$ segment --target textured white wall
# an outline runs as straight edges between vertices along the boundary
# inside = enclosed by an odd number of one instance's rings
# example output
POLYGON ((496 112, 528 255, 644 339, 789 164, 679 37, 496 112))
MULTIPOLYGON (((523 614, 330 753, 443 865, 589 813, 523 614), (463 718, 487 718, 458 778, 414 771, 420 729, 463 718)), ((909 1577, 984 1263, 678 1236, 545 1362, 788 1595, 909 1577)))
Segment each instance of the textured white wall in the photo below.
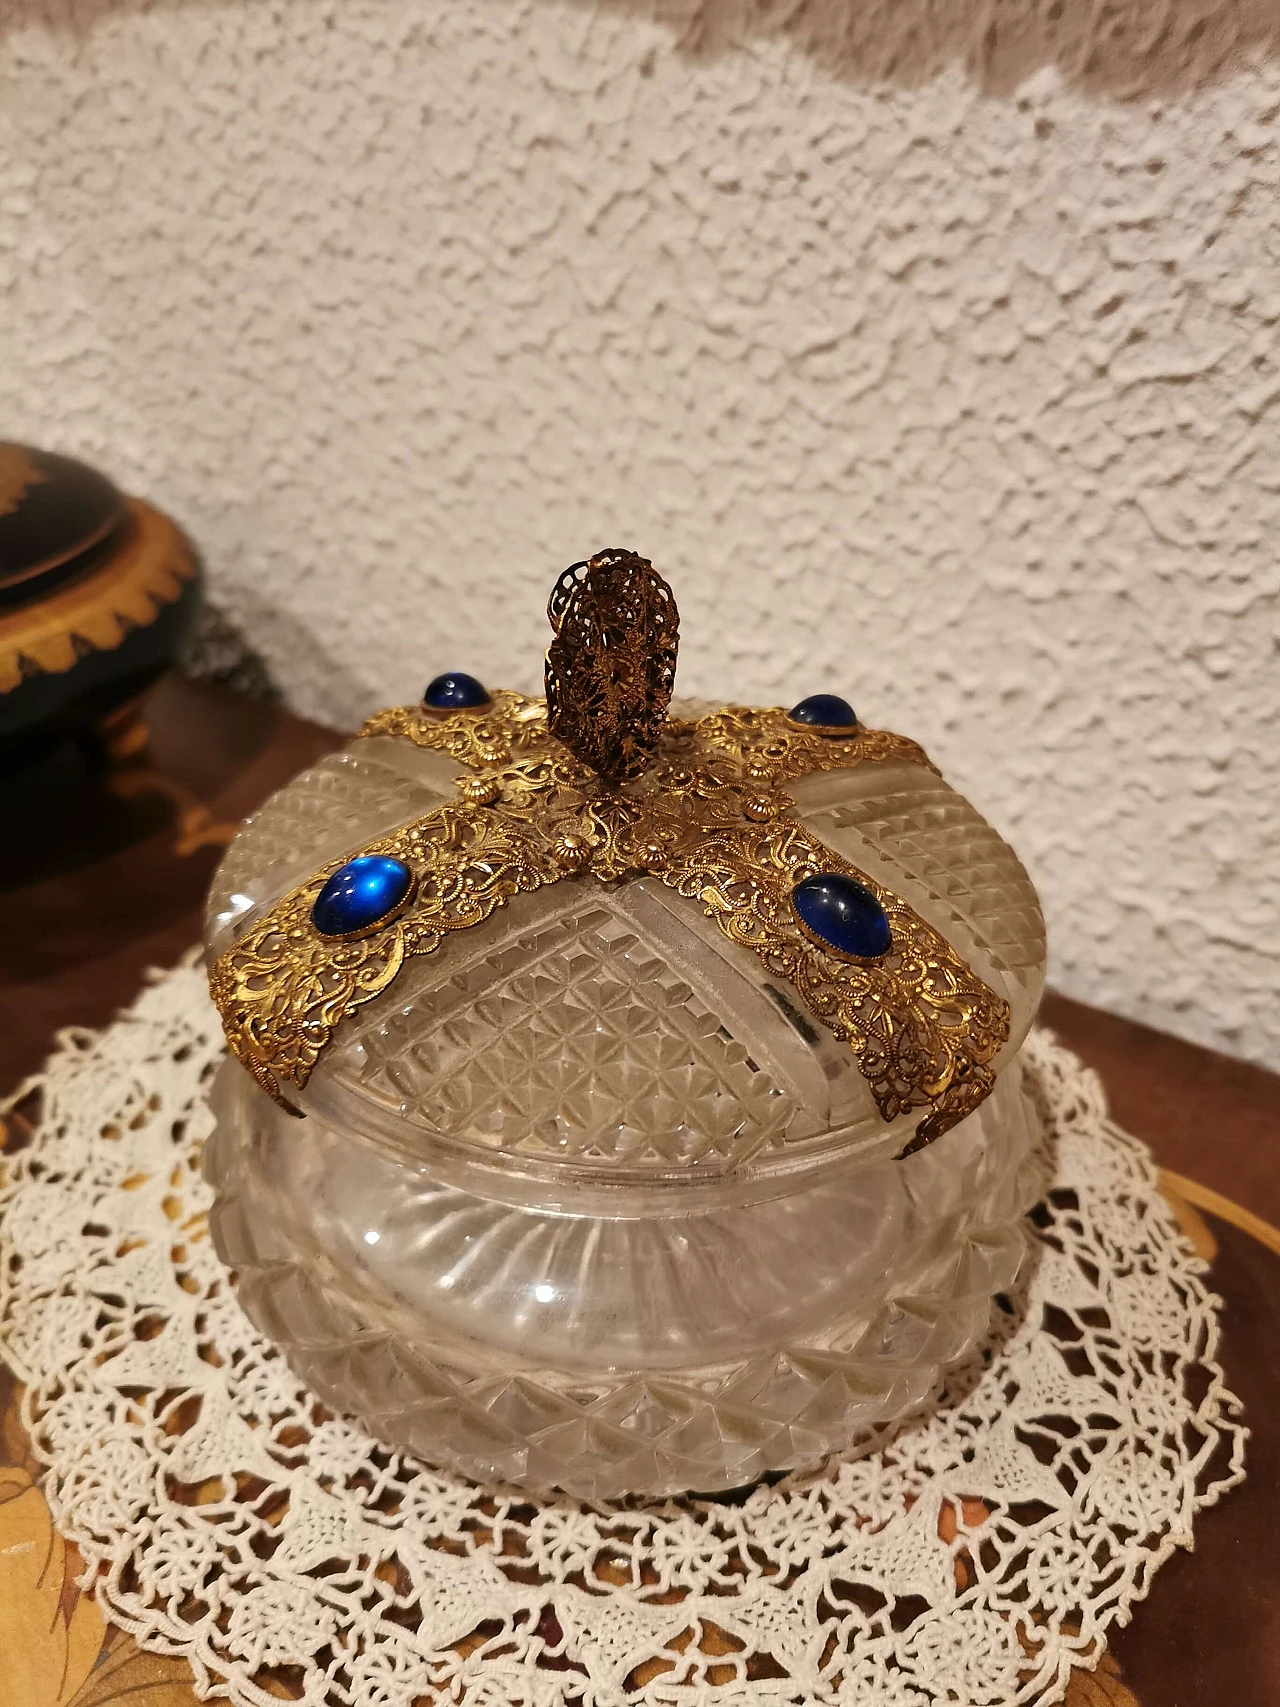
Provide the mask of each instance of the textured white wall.
POLYGON ((538 681, 546 592, 557 569, 601 544, 634 544, 670 575, 683 612, 682 692, 779 702, 822 687, 847 691, 865 718, 915 734, 1023 852, 1045 896, 1059 987, 1226 1049, 1280 1064, 1280 569, 1280 149, 1280 26, 1270 9, 1134 0, 1134 5, 979 7, 950 0, 827 0, 782 11, 673 0, 663 10, 548 0, 171 0, 10 0, 2 15, 0 416, 8 433, 91 456, 185 521, 206 551, 218 599, 250 630, 299 708, 335 720, 405 697, 449 664, 526 689, 538 681))

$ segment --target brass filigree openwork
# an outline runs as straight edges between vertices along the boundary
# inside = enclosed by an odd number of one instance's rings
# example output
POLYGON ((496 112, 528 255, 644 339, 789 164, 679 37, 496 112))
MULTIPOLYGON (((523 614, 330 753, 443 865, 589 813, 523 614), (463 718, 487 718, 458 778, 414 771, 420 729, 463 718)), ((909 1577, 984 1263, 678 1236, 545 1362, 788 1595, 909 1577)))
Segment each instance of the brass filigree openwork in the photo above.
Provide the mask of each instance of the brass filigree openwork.
POLYGON ((547 740, 547 718, 545 702, 508 690, 495 691, 489 705, 479 710, 445 715, 421 705, 387 708, 372 715, 358 731, 361 737, 388 736, 405 738, 423 748, 445 752, 468 766, 483 767, 504 764, 522 752, 532 751, 547 740))
POLYGON ((548 616, 555 633, 545 663, 547 722, 551 733, 604 780, 615 784, 640 774, 661 737, 674 684, 678 644, 678 614, 671 589, 649 562, 630 551, 606 550, 562 573, 548 603, 548 616))
POLYGON ((798 726, 779 708, 728 707, 699 719, 697 727, 701 746, 728 754, 753 775, 780 782, 820 771, 841 769, 867 762, 898 760, 919 764, 938 773, 920 745, 911 739, 886 730, 870 730, 859 725, 847 735, 831 736, 798 726))
MULTIPOLYGON (((796 819, 785 782, 815 771, 897 759, 929 764, 918 745, 888 732, 863 729, 836 739, 798 730, 781 711, 729 707, 690 723, 660 722, 639 744, 611 750, 630 776, 621 783, 556 734, 543 702, 501 691, 481 710, 442 715, 411 707, 381 712, 364 726, 363 735, 397 736, 452 755, 468 768, 458 781, 459 797, 359 850, 403 860, 415 877, 412 901, 395 917, 354 942, 326 940, 310 921, 319 890, 346 859, 332 861, 255 923, 214 964, 209 979, 232 1049, 266 1092, 289 1109, 346 1013, 386 991, 408 957, 434 952, 450 932, 475 928, 518 894, 570 879, 614 883, 648 874, 703 907, 728 939, 755 953, 771 974, 792 984, 811 1013, 850 1046, 886 1122, 917 1109, 925 1111, 903 1155, 930 1142, 974 1110, 993 1087, 992 1061, 1009 1034, 1009 1007, 908 903, 838 855, 796 819), (789 905, 794 885, 819 871, 841 871, 872 891, 890 920, 893 947, 875 963, 849 963, 802 932, 789 905)), ((563 634, 587 580, 562 580, 551 603, 563 634)))

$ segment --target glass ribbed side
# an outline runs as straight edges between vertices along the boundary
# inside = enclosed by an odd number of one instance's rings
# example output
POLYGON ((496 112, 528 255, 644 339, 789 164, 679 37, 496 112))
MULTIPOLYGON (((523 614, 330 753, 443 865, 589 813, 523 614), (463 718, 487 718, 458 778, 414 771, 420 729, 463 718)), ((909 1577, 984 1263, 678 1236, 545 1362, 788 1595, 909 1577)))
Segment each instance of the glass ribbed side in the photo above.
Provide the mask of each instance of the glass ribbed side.
POLYGON ((304 1133, 229 1064, 218 1089, 218 1128, 206 1148, 206 1170, 219 1195, 211 1223, 220 1254, 238 1273, 241 1304, 324 1401, 358 1417, 380 1438, 481 1480, 496 1477, 596 1498, 734 1487, 769 1471, 846 1446, 860 1430, 920 1403, 945 1365, 968 1350, 988 1324, 992 1294, 1012 1284, 1025 1248, 1019 1219, 1037 1193, 1026 1162, 1037 1119, 1014 1068, 982 1109, 940 1143, 904 1163, 825 1171, 804 1190, 758 1204, 617 1219, 605 1213, 570 1215, 493 1201, 369 1153, 313 1121, 304 1133))

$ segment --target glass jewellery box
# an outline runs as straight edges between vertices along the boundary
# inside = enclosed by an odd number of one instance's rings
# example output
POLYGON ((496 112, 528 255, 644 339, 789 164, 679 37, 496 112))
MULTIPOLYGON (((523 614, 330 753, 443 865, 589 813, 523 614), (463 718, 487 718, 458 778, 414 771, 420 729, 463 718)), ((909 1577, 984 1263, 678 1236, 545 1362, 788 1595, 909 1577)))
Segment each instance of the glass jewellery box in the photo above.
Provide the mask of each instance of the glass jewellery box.
POLYGON ((391 1444, 471 1476, 599 1498, 727 1489, 832 1451, 927 1399, 942 1369, 973 1346, 1020 1265, 1036 1117, 1017 1058, 1043 990, 1045 933, 1036 893, 1014 853, 907 738, 862 726, 844 699, 819 693, 790 709, 670 707, 678 618, 670 589, 643 558, 615 549, 565 571, 551 594, 545 701, 485 687, 462 673, 437 678, 420 704, 377 713, 348 745, 290 783, 247 822, 229 849, 209 899, 207 961, 231 1052, 219 1073, 205 1167, 216 1192, 212 1231, 248 1313, 320 1398, 391 1444))

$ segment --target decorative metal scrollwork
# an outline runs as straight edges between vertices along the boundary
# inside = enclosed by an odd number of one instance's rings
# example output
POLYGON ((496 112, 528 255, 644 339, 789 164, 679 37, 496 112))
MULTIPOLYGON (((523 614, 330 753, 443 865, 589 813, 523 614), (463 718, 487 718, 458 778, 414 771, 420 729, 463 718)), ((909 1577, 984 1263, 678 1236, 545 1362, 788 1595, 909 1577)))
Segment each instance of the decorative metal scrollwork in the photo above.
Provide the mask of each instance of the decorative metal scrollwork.
POLYGON ((559 577, 548 603, 548 617, 557 634, 546 654, 545 677, 548 726, 551 734, 606 781, 615 785, 639 775, 660 740, 674 684, 678 645, 678 611, 670 588, 648 561, 631 552, 613 548, 571 567, 559 577))
POLYGON ((773 975, 789 980, 815 1017, 849 1045, 886 1122, 916 1109, 924 1111, 904 1154, 925 1145, 975 1109, 993 1088, 993 1060, 1010 1033, 1010 1008, 908 903, 835 854, 796 818, 786 782, 815 771, 897 760, 929 765, 923 750, 903 737, 862 727, 839 739, 797 728, 782 710, 727 707, 689 723, 666 722, 676 663, 678 616, 670 589, 649 563, 629 552, 609 551, 564 571, 548 603, 556 637, 547 655, 547 704, 499 690, 484 707, 444 716, 412 706, 371 717, 362 734, 400 737, 450 754, 467 768, 454 800, 370 843, 358 856, 381 855, 403 863, 414 880, 405 906, 356 940, 335 940, 318 930, 312 915, 318 895, 343 862, 331 862, 254 923, 214 964, 209 978, 231 1047, 267 1093, 297 1113, 288 1093, 302 1088, 346 1012, 386 991, 407 958, 434 952, 449 933, 479 927, 514 896, 562 881, 591 878, 608 884, 650 874, 702 907, 729 939, 755 952, 773 975), (867 889, 891 928, 890 949, 871 963, 851 964, 805 934, 789 904, 795 885, 819 871, 841 873, 867 889))

